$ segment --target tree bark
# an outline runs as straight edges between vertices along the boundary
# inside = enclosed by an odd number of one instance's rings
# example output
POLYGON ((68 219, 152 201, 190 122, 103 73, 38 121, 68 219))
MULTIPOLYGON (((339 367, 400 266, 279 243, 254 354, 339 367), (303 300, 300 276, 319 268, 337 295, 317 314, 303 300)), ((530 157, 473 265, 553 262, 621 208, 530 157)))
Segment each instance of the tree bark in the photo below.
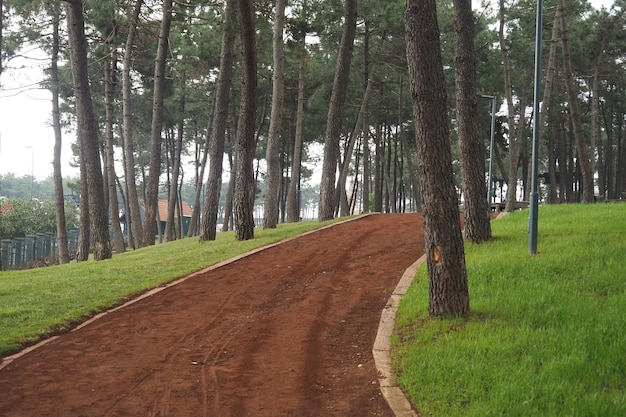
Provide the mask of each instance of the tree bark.
POLYGON ((266 180, 266 190, 264 208, 264 228, 276 228, 278 221, 280 181, 281 177, 280 158, 280 137, 284 97, 285 71, 285 63, 283 33, 285 17, 285 0, 276 0, 275 11, 275 17, 273 27, 273 71, 272 104, 266 152, 267 171, 266 180))
POLYGON ((374 212, 381 213, 383 209, 382 198, 383 200, 382 179, 382 168, 383 154, 384 150, 382 145, 381 118, 377 117, 379 121, 376 126, 376 130, 374 139, 375 143, 374 168, 374 212))
POLYGON ((615 179, 615 198, 621 199, 626 198, 626 138, 622 137, 624 126, 624 112, 618 114, 617 123, 617 147, 618 151, 617 164, 617 175, 615 179))
MULTIPOLYGON (((366 213, 370 212, 370 206, 369 202, 370 192, 370 187, 371 167, 370 160, 369 137, 369 109, 367 106, 363 115, 362 127, 363 135, 363 175, 362 198, 362 212, 366 213)), ((367 21, 364 22, 364 45, 363 49, 364 82, 364 88, 366 88, 370 78, 369 73, 370 60, 369 47, 369 42, 371 34, 370 29, 370 23, 367 21)))
POLYGON ((459 139, 459 149, 462 172, 462 187, 465 198, 464 202, 465 210, 465 238, 471 243, 479 243, 491 239, 491 231, 487 198, 487 189, 485 181, 485 146, 478 133, 478 113, 476 87, 476 64, 474 46, 474 24, 471 3, 466 0, 454 0, 455 64, 456 104, 459 139))
POLYGON ((513 100, 512 84, 511 79, 511 69, 509 57, 509 52, 504 35, 505 17, 505 9, 504 0, 500 0, 499 20, 499 39, 503 64, 505 93, 507 105, 507 120, 509 127, 509 164, 508 179, 506 197, 506 211, 510 212, 514 210, 514 204, 516 199, 519 163, 523 130, 525 123, 525 114, 523 110, 525 107, 525 94, 521 97, 520 104, 520 118, 519 123, 515 124, 515 108, 513 100))
POLYGON ((405 16, 407 51, 418 154, 418 171, 420 178, 422 198, 429 287, 429 314, 434 317, 467 316, 469 312, 469 298, 458 202, 454 182, 447 115, 445 87, 435 0, 406 0, 405 16))
MULTIPOLYGON (((607 199, 616 199, 616 181, 620 173, 619 165, 620 145, 618 142, 616 149, 613 148, 613 134, 612 129, 606 129, 605 157, 604 170, 605 185, 604 188, 606 191, 605 196, 606 194, 607 199), (617 156, 617 160, 616 160, 615 156, 617 156)), ((613 112, 611 112, 609 121, 607 121, 606 117, 603 113, 603 117, 605 126, 611 126, 612 124, 613 112)))
POLYGON ((88 189, 89 215, 93 240, 93 252, 94 260, 110 259, 112 255, 108 227, 108 217, 105 209, 103 180, 99 154, 98 129, 94 113, 91 95, 89 88, 87 52, 87 43, 84 30, 83 5, 81 0, 70 0, 67 4, 67 22, 70 45, 70 58, 73 82, 76 100, 77 124, 77 130, 79 138, 79 146, 83 149, 81 163, 85 165, 86 177, 81 178, 81 181, 86 182, 88 189))
MULTIPOLYGON (((415 205, 416 211, 421 211, 421 203, 419 187, 419 181, 417 177, 417 173, 413 161, 411 149, 408 142, 404 128, 401 123, 399 123, 400 129, 400 134, 403 151, 403 160, 406 159, 409 172, 413 201, 415 201, 415 205)), ((400 80, 399 111, 398 116, 400 120, 403 109, 402 103, 404 102, 404 91, 402 79, 400 80)))
POLYGON ((554 81, 554 77, 556 70, 556 57, 560 20, 559 12, 557 7, 553 24, 546 74, 546 78, 539 116, 540 117, 539 124, 542 130, 540 137, 541 141, 539 146, 541 149, 542 143, 546 143, 548 150, 548 161, 549 178, 548 203, 556 203, 556 164, 555 166, 556 157, 553 137, 547 134, 545 127, 546 119, 549 110, 554 81))
MULTIPOLYGON (((87 181, 83 180, 80 181, 79 234, 77 251, 75 258, 77 262, 86 261, 88 260, 91 249, 91 225, 89 211, 89 200, 88 196, 89 192, 87 181)), ((83 179, 88 177, 86 166, 83 162, 85 158, 83 148, 79 143, 80 178, 83 179)))
POLYGON ((127 204, 130 210, 126 214, 126 222, 128 229, 128 242, 130 247, 137 248, 143 246, 143 230, 139 205, 139 200, 137 192, 133 138, 132 122, 131 89, 130 70, 132 65, 132 52, 134 47, 136 32, 143 0, 137 0, 134 7, 131 21, 129 25, 127 38, 123 60, 122 91, 123 118, 124 164, 125 181, 127 190, 127 204))
POLYGON ((145 216, 143 226, 143 246, 155 245, 155 223, 157 218, 158 206, 158 191, 160 175, 162 135, 164 100, 165 78, 165 67, 169 46, 169 35, 172 18, 172 8, 173 0, 164 0, 163 5, 163 12, 156 57, 154 73, 154 91, 152 116, 149 175, 146 193, 146 198, 144 203, 145 209, 145 216))
MULTIPOLYGON (((304 107, 304 83, 306 63, 306 52, 304 44, 301 53, 298 75, 298 91, 295 140, 293 152, 291 171, 291 179, 289 186, 287 197, 287 222, 298 222, 300 219, 300 198, 299 194, 300 190, 301 164, 303 136, 302 138, 304 107)), ((303 34, 303 45, 304 43, 305 34, 303 34)))
POLYGON ((339 180, 340 194, 340 216, 346 216, 350 215, 350 208, 347 199, 346 188, 345 190, 350 163, 358 135, 360 134, 363 127, 363 119, 366 111, 372 84, 373 72, 368 79, 355 125, 349 139, 348 146, 345 153, 344 162, 341 168, 339 180))
POLYGON ((253 211, 254 201, 254 175, 253 164, 256 145, 255 134, 255 121, 257 98, 256 92, 257 80, 256 37, 254 19, 254 12, 251 0, 239 0, 239 9, 242 39, 243 66, 242 83, 242 94, 239 119, 235 147, 235 168, 236 174, 233 200, 235 227, 235 235, 237 240, 246 240, 254 238, 254 215, 253 211))
MULTIPOLYGON (((202 152, 200 149, 200 144, 198 141, 198 130, 196 124, 195 133, 195 185, 194 200, 191 219, 187 237, 199 235, 200 215, 200 200, 204 184, 203 183, 204 174, 208 158, 209 142, 209 134, 213 121, 211 116, 207 125, 206 136, 204 143, 202 147, 202 152), (200 158, 200 154, 202 154, 202 161, 198 163, 200 158)), ((213 110, 215 107, 213 102, 213 104, 213 110)))
POLYGON ((589 203, 594 202, 594 181, 593 176, 592 163, 588 152, 582 125, 577 95, 577 91, 574 87, 574 83, 571 65, 571 60, 569 46, 569 39, 568 18, 566 6, 564 0, 559 0, 558 6, 560 11, 561 21, 561 40, 563 55, 564 76, 566 87, 571 120, 573 125, 573 130, 580 167, 582 172, 583 188, 582 202, 589 203))
POLYGON ((119 213, 119 208, 115 181, 114 146, 113 126, 114 120, 114 87, 115 83, 114 70, 117 60, 113 59, 114 53, 113 48, 107 44, 110 51, 110 59, 105 60, 104 65, 105 101, 106 116, 105 127, 105 138, 106 142, 105 150, 106 160, 105 170, 107 181, 109 199, 111 208, 110 209, 111 226, 113 233, 113 246, 116 253, 121 253, 125 252, 125 243, 121 228, 119 213))
POLYGON ((236 154, 234 157, 230 151, 228 157, 229 161, 230 177, 225 198, 223 222, 222 227, 222 231, 225 232, 231 230, 231 226, 233 222, 232 218, 233 206, 233 198, 235 185, 236 171, 235 173, 236 159, 236 154))
MULTIPOLYGON (((176 139, 173 141, 174 145, 171 151, 173 165, 172 174, 168 199, 168 210, 165 233, 165 237, 166 241, 171 241, 176 240, 175 213, 178 206, 178 187, 180 172, 181 153, 182 151, 184 131, 185 97, 184 91, 179 98, 179 117, 176 135, 176 139)), ((182 211, 178 210, 178 219, 182 219, 182 211)), ((183 76, 182 84, 184 89, 185 77, 183 76)))
MULTIPOLYGON (((69 263, 70 259, 65 212, 65 205, 61 164, 62 135, 60 115, 59 98, 59 93, 60 87, 58 69, 59 47, 60 43, 59 32, 60 18, 61 12, 59 3, 55 3, 53 14, 53 31, 52 38, 53 42, 52 49, 50 75, 50 86, 52 97, 52 121, 55 140, 54 144, 53 163, 53 172, 55 191, 56 224, 58 255, 59 263, 64 264, 69 263)), ((0 1, 0 11, 1 9, 1 0, 0 1)))
POLYGON ((218 212, 222 179, 225 139, 230 101, 230 92, 232 84, 232 69, 234 57, 233 52, 237 31, 237 0, 228 0, 225 12, 225 28, 222 38, 220 62, 220 69, 217 82, 213 126, 211 132, 209 154, 209 174, 205 191, 205 197, 199 241, 216 240, 218 212))
POLYGON ((342 114, 348 85, 350 68, 352 57, 354 39, 356 34, 357 12, 357 0, 345 0, 345 15, 342 35, 328 113, 327 124, 324 140, 324 155, 320 188, 320 200, 318 217, 321 222, 334 218, 335 206, 335 183, 339 153, 339 146, 341 131, 342 114))

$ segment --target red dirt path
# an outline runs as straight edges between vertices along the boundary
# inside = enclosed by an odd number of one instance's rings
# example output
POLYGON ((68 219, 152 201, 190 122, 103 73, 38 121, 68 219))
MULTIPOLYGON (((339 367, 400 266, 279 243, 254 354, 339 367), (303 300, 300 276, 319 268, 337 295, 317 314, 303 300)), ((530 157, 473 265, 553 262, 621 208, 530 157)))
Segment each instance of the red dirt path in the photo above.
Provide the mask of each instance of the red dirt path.
POLYGON ((371 351, 381 313, 404 270, 423 254, 422 219, 418 214, 370 215, 283 243, 217 269, 201 273, 145 299, 106 315, 82 328, 64 335, 15 360, 0 372, 0 417, 156 416, 234 416, 393 416, 380 392, 371 351))

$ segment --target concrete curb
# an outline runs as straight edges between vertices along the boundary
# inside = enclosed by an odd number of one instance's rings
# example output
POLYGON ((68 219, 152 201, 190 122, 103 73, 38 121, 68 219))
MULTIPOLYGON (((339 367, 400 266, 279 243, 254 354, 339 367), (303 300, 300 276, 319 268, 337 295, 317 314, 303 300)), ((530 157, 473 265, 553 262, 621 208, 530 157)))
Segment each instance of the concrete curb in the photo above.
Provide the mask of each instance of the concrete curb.
POLYGON ((386 401, 394 413, 396 417, 416 417, 419 415, 413 409, 410 403, 401 390, 397 385, 397 378, 391 361, 390 348, 390 338, 393 332, 396 317, 396 313, 401 299, 404 295, 412 281, 418 267, 426 261, 426 255, 423 255, 405 271, 400 281, 393 292, 387 304, 382 312, 377 334, 372 351, 376 367, 378 371, 380 389, 386 401))

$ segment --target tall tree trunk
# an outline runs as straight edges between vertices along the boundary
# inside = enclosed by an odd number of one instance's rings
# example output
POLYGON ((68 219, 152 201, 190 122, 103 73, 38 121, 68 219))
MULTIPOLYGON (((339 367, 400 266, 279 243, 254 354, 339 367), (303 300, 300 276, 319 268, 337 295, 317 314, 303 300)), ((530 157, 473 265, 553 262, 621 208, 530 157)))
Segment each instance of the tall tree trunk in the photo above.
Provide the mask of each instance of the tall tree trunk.
POLYGON ((235 183, 235 179, 236 175, 235 171, 236 161, 236 154, 234 157, 230 151, 228 155, 229 163, 230 177, 225 198, 223 222, 222 227, 222 231, 225 232, 231 230, 231 224, 233 223, 232 216, 233 206, 232 208, 235 183))
MULTIPOLYGON (((357 146, 357 152, 355 156, 355 163, 354 167, 355 171, 355 176, 354 181, 351 187, 350 196, 348 200, 349 211, 349 215, 355 215, 356 202, 359 190, 359 183, 360 161, 360 150, 363 141, 359 138, 357 146)), ((362 121, 359 125, 359 131, 362 127, 362 121)))
MULTIPOLYGON (((303 139, 302 134, 304 110, 304 82, 306 63, 306 51, 304 45, 302 47, 298 75, 298 96, 296 120, 296 129, 291 170, 291 179, 289 186, 287 197, 287 222, 298 222, 300 218, 300 197, 299 199, 301 169, 302 147, 303 139)), ((304 43, 305 34, 303 34, 302 41, 304 43)))
POLYGON ((618 129, 617 132, 618 158, 617 169, 618 175, 616 179, 615 190, 615 198, 622 199, 626 198, 626 139, 623 138, 623 130, 624 124, 623 122, 625 114, 619 113, 617 119, 617 125, 618 129))
POLYGON ((134 7, 131 22, 129 23, 128 32, 123 61, 122 91, 123 119, 124 163, 125 182, 127 189, 127 201, 130 212, 126 212, 126 221, 129 226, 128 237, 129 235, 129 246, 136 248, 143 246, 143 230, 140 211, 136 180, 132 124, 131 87, 130 71, 132 64, 132 52, 134 48, 135 37, 143 0, 137 0, 134 7), (130 229, 132 226, 132 233, 130 229))
POLYGON ((369 213, 371 210, 370 202, 371 188, 371 155, 369 139, 370 138, 369 131, 369 112, 364 113, 362 132, 363 130, 363 163, 362 208, 362 213, 369 213))
POLYGON ((373 71, 368 80, 363 96, 356 122, 353 130, 349 139, 348 146, 345 153, 344 162, 341 169, 339 178, 340 194, 340 216, 346 216, 350 214, 350 211, 345 190, 350 163, 354 149, 355 144, 358 136, 361 132, 363 127, 363 119, 366 112, 368 100, 372 85, 373 71))
MULTIPOLYGON (((174 145, 171 151, 173 165, 171 183, 168 200, 168 210, 165 233, 165 237, 166 241, 171 241, 176 240, 175 214, 178 203, 178 187, 180 172, 180 166, 184 132, 185 97, 183 92, 179 98, 179 118, 176 135, 176 140, 172 141, 174 145)), ((179 220, 182 219, 182 211, 178 210, 179 220)), ((184 89, 185 78, 183 75, 183 91, 184 89)))
POLYGON ((62 135, 59 102, 59 85, 58 62, 60 45, 59 30, 61 12, 59 3, 54 3, 53 19, 52 50, 50 74, 50 78, 52 98, 52 121, 55 138, 53 160, 53 172, 55 191, 55 206, 58 256, 60 264, 67 264, 70 260, 67 233, 67 229, 65 213, 65 205, 61 164, 62 135))
MULTIPOLYGON (((602 149, 601 120, 599 106, 600 108, 600 71, 602 63, 601 59, 605 51, 605 42, 603 38, 598 54, 594 60, 592 80, 591 81, 592 88, 591 101, 591 148, 592 152, 591 163, 591 171, 593 174, 596 170, 595 165, 595 159, 592 157, 596 147, 599 155, 602 155, 602 149)), ((601 189, 601 194, 606 196, 605 189, 601 189)))
POLYGON ((384 180, 384 187, 386 194, 386 205, 387 207, 386 212, 396 213, 397 211, 392 179, 391 178, 391 170, 392 164, 394 165, 395 160, 392 156, 393 151, 391 141, 391 134, 390 127, 387 131, 387 135, 386 146, 387 152, 386 154, 387 158, 386 163, 383 168, 384 180))
POLYGON ((284 97, 285 65, 283 33, 285 17, 285 0, 276 0, 275 11, 275 17, 273 27, 273 72, 272 103, 267 145, 266 152, 267 171, 266 180, 266 190, 264 208, 264 228, 276 228, 278 221, 280 181, 281 176, 279 151, 280 145, 282 117, 284 97))
MULTIPOLYGON (((363 165, 362 208, 362 212, 366 213, 370 212, 370 206, 369 202, 370 194, 370 187, 371 167, 370 160, 369 137, 369 110, 367 106, 363 115, 362 127, 363 137, 362 141, 363 145, 363 165)), ((369 43, 371 35, 369 22, 365 20, 364 25, 365 34, 364 35, 363 57, 364 75, 364 88, 366 88, 370 78, 369 71, 370 64, 369 43)))
POLYGON ((458 204, 454 181, 447 115, 445 87, 435 0, 406 0, 405 17, 407 50, 418 154, 418 165, 423 205, 424 227, 428 270, 429 292, 429 314, 434 317, 467 316, 470 310, 467 278, 458 204))
POLYGON ((121 253, 125 252, 125 244, 123 235, 121 229, 119 214, 119 208, 115 182, 114 145, 113 125, 114 121, 114 92, 115 78, 113 73, 117 60, 113 58, 114 52, 110 45, 106 45, 109 47, 111 59, 104 60, 105 107, 106 110, 105 135, 106 144, 105 149, 106 160, 105 171, 106 175, 110 205, 111 215, 111 225, 113 232, 113 243, 116 253, 121 253))
POLYGON ((188 231, 187 237, 199 235, 200 213, 200 202, 202 191, 204 174, 208 157, 209 142, 208 133, 210 130, 213 122, 210 116, 207 128, 207 133, 202 150, 200 150, 200 144, 198 141, 198 130, 196 125, 195 130, 195 171, 195 184, 194 201, 192 210, 192 214, 188 231), (202 155, 202 161, 198 163, 201 153, 202 155))
POLYGON ((549 176, 548 193, 548 200, 547 200, 549 204, 555 204, 558 202, 557 193, 557 167, 556 163, 557 159, 557 152, 556 139, 553 134, 544 134, 547 138, 546 144, 548 151, 548 171, 549 176))
MULTIPOLYGON (((110 207, 108 176, 107 171, 108 164, 107 159, 108 159, 108 155, 106 147, 106 131, 105 136, 104 142, 99 142, 100 148, 101 164, 103 171, 103 179, 104 201, 104 209, 108 215, 110 207)), ((106 119, 106 109, 105 112, 105 126, 107 122, 106 119)), ((106 107, 106 97, 105 99, 105 109, 106 107)))
MULTIPOLYGON (((592 81, 591 110, 591 143, 592 155, 597 146, 599 156, 602 154, 602 145, 600 128, 599 105, 599 91, 600 85, 599 73, 600 59, 602 55, 602 51, 594 62, 592 81)), ((595 162, 594 158, 591 158, 591 169, 592 173, 595 172, 595 162)), ((605 196, 605 188, 602 187, 600 193, 605 196)), ((605 49, 603 44, 601 50, 605 49)))
POLYGON ((566 6, 564 0, 559 0, 558 6, 560 10, 561 22, 561 41, 563 53, 563 58, 564 76, 567 92, 570 116, 573 124, 573 130, 580 167, 582 172, 583 188, 582 202, 589 203, 594 202, 594 183, 592 165, 587 148, 582 125, 577 95, 578 91, 574 86, 569 45, 569 39, 568 18, 566 6))
POLYGON ((548 154, 549 185, 548 196, 548 203, 556 203, 556 150, 554 144, 554 138, 546 132, 545 126, 547 114, 548 114, 556 69, 556 56, 558 39, 560 28, 560 18, 558 8, 553 23, 552 33, 550 43, 546 73, 546 80, 544 86, 543 98, 541 102, 539 117, 539 125, 542 130, 540 137, 542 142, 547 144, 548 154))
POLYGON ((523 133, 523 128, 525 124, 525 114, 523 110, 525 107, 525 93, 520 101, 520 120, 518 124, 515 123, 515 119, 511 75, 511 70, 508 47, 504 36, 505 18, 505 9, 504 0, 500 0, 499 20, 499 39, 504 71, 504 83, 507 106, 507 119, 509 127, 509 165, 508 180, 506 198, 506 210, 510 212, 514 209, 514 205, 516 198, 519 162, 521 150, 521 145, 523 133))
MULTIPOLYGON (((347 199, 346 188, 347 177, 354 148, 358 136, 363 131, 370 128, 363 124, 363 120, 367 119, 367 109, 374 76, 376 72, 376 66, 371 72, 367 71, 367 77, 356 123, 348 141, 344 157, 344 162, 341 167, 339 181, 338 181, 340 193, 340 216, 346 216, 352 213, 350 206, 347 199)), ((379 57, 384 44, 384 37, 377 48, 376 57, 379 57)), ((358 167, 356 170, 355 182, 358 175, 358 167)))
POLYGON ((86 166, 83 162, 85 158, 84 153, 84 147, 79 144, 80 177, 81 179, 80 183, 79 232, 78 245, 75 260, 79 262, 88 260, 91 249, 91 226, 89 210, 89 197, 88 199, 89 189, 88 184, 86 180, 83 180, 88 177, 86 166))
POLYGON ((485 146, 478 133, 478 113, 476 87, 476 65, 474 47, 474 24, 471 3, 465 0, 454 0, 455 62, 456 107, 459 136, 459 148, 462 171, 462 186, 465 199, 465 238, 472 243, 479 243, 491 239, 491 230, 489 218, 489 208, 487 202, 487 189, 485 181, 485 146))
POLYGON ((374 139, 375 143, 374 168, 374 211, 379 213, 383 211, 383 206, 382 201, 383 197, 382 182, 382 169, 383 153, 381 125, 380 122, 381 118, 377 117, 379 121, 376 126, 376 131, 374 139))
MULTIPOLYGON (((611 128, 606 128, 606 135, 607 138, 605 146, 605 173, 606 182, 605 186, 607 199, 616 199, 616 180, 619 176, 619 165, 620 145, 618 142, 616 149, 617 152, 614 152, 613 143, 613 132, 611 128), (615 155, 617 155, 617 160, 615 160, 615 155)), ((612 119, 613 115, 611 111, 610 120, 607 124, 606 116, 603 117, 605 126, 612 126, 612 119)))
POLYGON ((403 112, 404 94, 404 84, 401 78, 400 82, 399 105, 399 115, 398 113, 401 140, 403 151, 403 160, 406 159, 409 172, 413 200, 415 201, 416 212, 421 210, 421 203, 419 187, 419 182, 411 153, 411 149, 408 142, 404 128, 400 120, 403 112))
POLYGON ((257 98, 256 92, 257 80, 256 33, 255 34, 254 12, 251 0, 239 0, 239 10, 241 27, 243 62, 242 87, 242 94, 239 119, 235 147, 235 168, 236 174, 233 200, 235 227, 235 235, 237 240, 247 240, 254 238, 254 215, 253 211, 254 199, 254 175, 253 164, 256 144, 255 135, 255 121, 257 98))
POLYGON ((561 200, 569 203, 573 202, 572 191, 572 176, 573 174, 571 170, 572 163, 570 153, 568 150, 567 137, 564 126, 564 120, 560 119, 552 123, 554 125, 555 135, 558 139, 558 150, 557 154, 559 159, 559 170, 561 180, 560 185, 560 190, 561 200))
POLYGON ((89 88, 87 53, 87 43, 84 30, 83 5, 81 0, 70 0, 67 4, 67 22, 70 45, 70 58, 76 102, 77 122, 77 130, 79 138, 79 145, 83 150, 83 158, 80 163, 85 165, 86 178, 82 177, 80 181, 86 181, 88 187, 89 213, 93 239, 93 252, 94 260, 110 259, 112 255, 108 229, 108 216, 105 209, 103 180, 99 154, 98 129, 89 88))
POLYGON ((228 0, 225 12, 225 30, 222 37, 220 64, 220 69, 217 82, 214 115, 214 120, 211 132, 209 154, 210 158, 209 165, 209 175, 206 186, 204 206, 201 226, 199 241, 216 240, 217 221, 222 179, 226 127, 230 102, 230 93, 232 82, 233 50, 237 32, 236 28, 237 22, 237 0, 228 0))
POLYGON ((345 0, 345 15, 342 35, 328 113, 327 124, 324 140, 324 155, 320 188, 320 200, 318 217, 320 221, 330 220, 334 217, 335 205, 335 183, 337 167, 339 156, 339 146, 342 116, 348 84, 357 20, 357 0, 345 0))
POLYGON ((162 134, 164 103, 165 75, 165 67, 169 46, 169 35, 172 19, 172 8, 173 0, 163 0, 163 11, 156 57, 154 73, 154 91, 152 115, 149 175, 146 192, 145 209, 145 215, 143 227, 143 245, 147 246, 155 244, 155 225, 158 209, 158 192, 160 175, 162 134))

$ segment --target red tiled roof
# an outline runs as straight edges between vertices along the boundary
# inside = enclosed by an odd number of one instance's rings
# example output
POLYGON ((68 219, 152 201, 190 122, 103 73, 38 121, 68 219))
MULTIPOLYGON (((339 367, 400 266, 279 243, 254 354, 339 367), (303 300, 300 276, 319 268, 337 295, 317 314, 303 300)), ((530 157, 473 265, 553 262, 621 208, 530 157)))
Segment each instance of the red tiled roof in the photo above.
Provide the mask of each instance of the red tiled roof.
MULTIPOLYGON (((159 200, 158 203, 159 217, 161 221, 166 221, 168 213, 168 200, 159 200)), ((182 204, 183 216, 192 216, 192 209, 188 203, 183 201, 182 204)), ((175 217, 178 217, 178 205, 175 211, 175 217)))

